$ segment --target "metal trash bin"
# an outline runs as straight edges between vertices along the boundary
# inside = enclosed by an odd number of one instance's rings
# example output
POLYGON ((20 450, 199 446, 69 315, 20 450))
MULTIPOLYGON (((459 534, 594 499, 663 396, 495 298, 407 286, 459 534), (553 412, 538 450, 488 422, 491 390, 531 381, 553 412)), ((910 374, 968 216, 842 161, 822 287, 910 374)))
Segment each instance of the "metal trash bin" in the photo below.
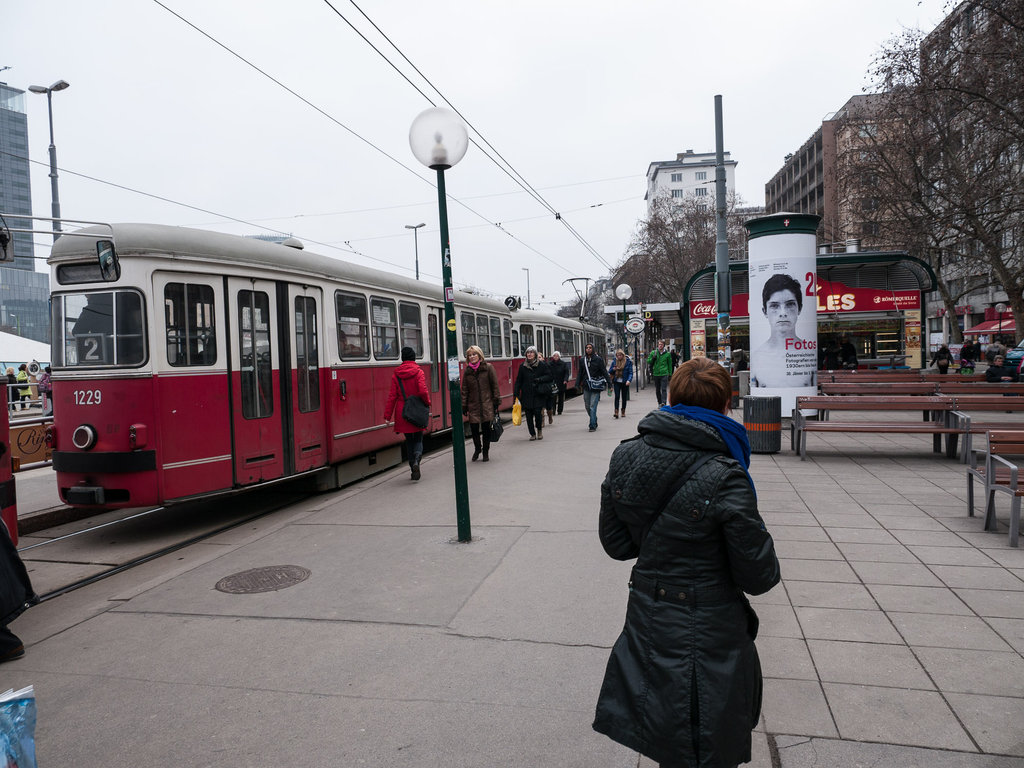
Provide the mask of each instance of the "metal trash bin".
POLYGON ((748 436, 752 453, 778 453, 781 449, 781 397, 776 396, 768 397, 755 397, 747 396, 743 402, 743 420, 748 436))

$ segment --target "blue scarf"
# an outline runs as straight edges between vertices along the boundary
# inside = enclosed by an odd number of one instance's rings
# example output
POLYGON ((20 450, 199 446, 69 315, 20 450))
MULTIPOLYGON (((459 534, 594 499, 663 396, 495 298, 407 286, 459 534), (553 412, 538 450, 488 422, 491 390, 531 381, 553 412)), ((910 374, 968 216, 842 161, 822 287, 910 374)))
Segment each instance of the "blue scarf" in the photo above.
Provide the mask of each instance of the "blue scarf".
POLYGON ((739 423, 721 413, 700 407, 679 404, 674 406, 664 405, 661 410, 707 424, 716 429, 725 443, 730 455, 739 462, 747 476, 748 481, 756 496, 756 489, 749 472, 751 450, 745 427, 739 423))

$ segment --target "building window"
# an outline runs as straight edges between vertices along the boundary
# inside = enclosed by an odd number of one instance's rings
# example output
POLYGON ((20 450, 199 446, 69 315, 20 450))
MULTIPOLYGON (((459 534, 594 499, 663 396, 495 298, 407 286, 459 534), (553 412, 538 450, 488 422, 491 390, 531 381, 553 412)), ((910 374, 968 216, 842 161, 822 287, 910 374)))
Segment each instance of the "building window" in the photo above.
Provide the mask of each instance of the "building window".
POLYGON ((698 197, 708 196, 708 191, 706 187, 699 187, 694 190, 694 194, 698 197))
POLYGON ((671 182, 682 182, 683 178, 683 173, 672 173, 671 176, 671 182))
POLYGON ((880 233, 880 225, 876 222, 864 222, 862 225, 862 234, 865 236, 878 236, 880 233))
POLYGON ((671 192, 671 198, 676 199, 683 198, 685 194, 685 191, 681 189, 673 189, 671 192))
POLYGON ((707 179, 707 171, 698 171, 695 175, 696 181, 703 181, 707 179))

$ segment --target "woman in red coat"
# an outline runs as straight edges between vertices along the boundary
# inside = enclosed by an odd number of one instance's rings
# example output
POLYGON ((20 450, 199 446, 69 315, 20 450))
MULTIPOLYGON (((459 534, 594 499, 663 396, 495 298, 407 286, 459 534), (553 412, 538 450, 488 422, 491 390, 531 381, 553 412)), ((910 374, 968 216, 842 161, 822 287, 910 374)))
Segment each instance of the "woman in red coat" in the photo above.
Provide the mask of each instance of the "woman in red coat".
POLYGON ((402 416, 402 408, 404 401, 399 385, 401 379, 405 397, 418 396, 429 409, 430 399, 423 370, 415 362, 416 353, 411 347, 403 347, 401 351, 402 362, 394 372, 384 414, 384 422, 390 422, 394 416, 394 431, 399 434, 404 434, 406 442, 407 454, 411 470, 411 478, 415 481, 420 479, 420 461, 423 450, 423 429, 410 424, 402 416))

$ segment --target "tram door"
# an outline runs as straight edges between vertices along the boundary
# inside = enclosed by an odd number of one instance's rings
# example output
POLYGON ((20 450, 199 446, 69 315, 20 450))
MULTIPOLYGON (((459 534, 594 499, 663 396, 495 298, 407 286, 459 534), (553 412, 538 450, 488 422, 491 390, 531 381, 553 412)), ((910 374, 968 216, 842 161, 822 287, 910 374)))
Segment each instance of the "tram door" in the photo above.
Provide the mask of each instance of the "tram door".
POLYGON ((320 354, 322 331, 320 324, 322 297, 321 289, 289 284, 287 291, 287 305, 290 318, 290 405, 293 463, 294 471, 301 472, 326 464, 327 457, 326 427, 321 393, 320 354))
POLYGON ((232 427, 235 478, 238 484, 245 485, 284 476, 285 468, 280 371, 282 364, 280 324, 278 320, 277 287, 274 282, 239 278, 228 278, 228 323, 230 327, 232 427))
POLYGON ((449 390, 447 385, 444 322, 444 309, 439 307, 428 307, 427 325, 428 337, 428 354, 431 361, 428 379, 428 385, 431 394, 432 412, 441 414, 441 420, 438 429, 444 429, 451 426, 451 422, 449 410, 449 390))

